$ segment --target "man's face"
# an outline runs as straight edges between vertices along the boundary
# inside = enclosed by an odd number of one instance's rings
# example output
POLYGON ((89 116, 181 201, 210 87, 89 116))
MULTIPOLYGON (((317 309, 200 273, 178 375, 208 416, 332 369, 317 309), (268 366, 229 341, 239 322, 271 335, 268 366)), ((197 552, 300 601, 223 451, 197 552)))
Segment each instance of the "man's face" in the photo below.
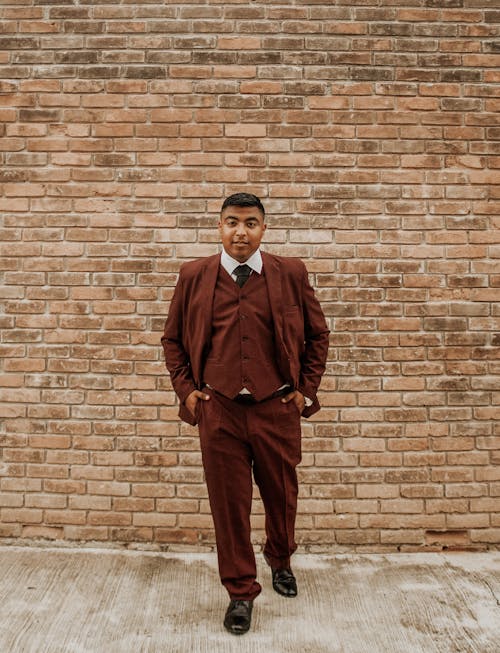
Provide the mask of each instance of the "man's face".
POLYGON ((223 211, 218 225, 222 243, 226 252, 232 257, 241 263, 245 262, 258 248, 260 244, 266 228, 264 221, 264 217, 258 207, 252 207, 228 206, 223 211))

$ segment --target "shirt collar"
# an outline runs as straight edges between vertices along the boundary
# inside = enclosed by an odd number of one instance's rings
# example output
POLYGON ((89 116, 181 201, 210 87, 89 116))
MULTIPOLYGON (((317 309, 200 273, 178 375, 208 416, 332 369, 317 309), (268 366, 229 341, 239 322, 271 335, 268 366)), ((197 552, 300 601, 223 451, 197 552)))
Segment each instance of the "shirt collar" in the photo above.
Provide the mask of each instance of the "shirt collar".
MULTIPOLYGON (((243 264, 233 258, 223 249, 221 255, 221 265, 230 275, 233 274, 235 268, 243 264)), ((243 263, 249 266, 252 270, 259 274, 261 273, 263 265, 260 249, 258 249, 243 263)))

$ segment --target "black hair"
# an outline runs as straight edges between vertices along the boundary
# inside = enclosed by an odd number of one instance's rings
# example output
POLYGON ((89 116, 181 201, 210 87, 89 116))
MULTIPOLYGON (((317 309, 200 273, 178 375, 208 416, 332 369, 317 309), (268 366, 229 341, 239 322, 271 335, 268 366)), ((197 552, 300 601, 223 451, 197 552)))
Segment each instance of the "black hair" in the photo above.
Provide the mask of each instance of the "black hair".
POLYGON ((249 207, 254 206, 258 208, 261 212, 264 217, 265 215, 265 210, 263 205, 260 199, 255 195, 249 193, 240 192, 231 195, 225 199, 222 205, 221 210, 221 214, 226 207, 232 206, 249 207))

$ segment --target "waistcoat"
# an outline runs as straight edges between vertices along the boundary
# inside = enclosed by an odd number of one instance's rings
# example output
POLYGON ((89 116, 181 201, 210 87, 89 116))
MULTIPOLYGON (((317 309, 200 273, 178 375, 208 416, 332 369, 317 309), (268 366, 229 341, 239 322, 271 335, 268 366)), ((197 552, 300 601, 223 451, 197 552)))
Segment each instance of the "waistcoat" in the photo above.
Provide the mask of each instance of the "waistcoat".
POLYGON ((277 355, 275 345, 274 328, 264 272, 260 274, 253 272, 243 287, 239 287, 224 268, 220 266, 214 295, 211 342, 204 368, 203 381, 225 396, 233 399, 245 386, 258 402, 269 396, 285 383, 281 375, 276 362, 277 355))

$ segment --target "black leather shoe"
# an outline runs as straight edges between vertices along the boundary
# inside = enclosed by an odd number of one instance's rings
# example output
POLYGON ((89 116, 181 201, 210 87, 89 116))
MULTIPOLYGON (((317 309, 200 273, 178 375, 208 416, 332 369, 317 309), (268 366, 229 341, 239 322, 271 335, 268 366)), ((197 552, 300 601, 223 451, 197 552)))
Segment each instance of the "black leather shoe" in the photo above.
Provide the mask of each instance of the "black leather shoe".
POLYGON ((245 633, 250 629, 251 621, 251 617, 253 605, 253 601, 249 600, 231 600, 225 615, 224 626, 229 632, 235 635, 241 635, 245 633))
POLYGON ((281 595, 287 597, 297 597, 297 585, 295 577, 290 568, 282 568, 280 569, 272 569, 272 582, 274 590, 281 595))

